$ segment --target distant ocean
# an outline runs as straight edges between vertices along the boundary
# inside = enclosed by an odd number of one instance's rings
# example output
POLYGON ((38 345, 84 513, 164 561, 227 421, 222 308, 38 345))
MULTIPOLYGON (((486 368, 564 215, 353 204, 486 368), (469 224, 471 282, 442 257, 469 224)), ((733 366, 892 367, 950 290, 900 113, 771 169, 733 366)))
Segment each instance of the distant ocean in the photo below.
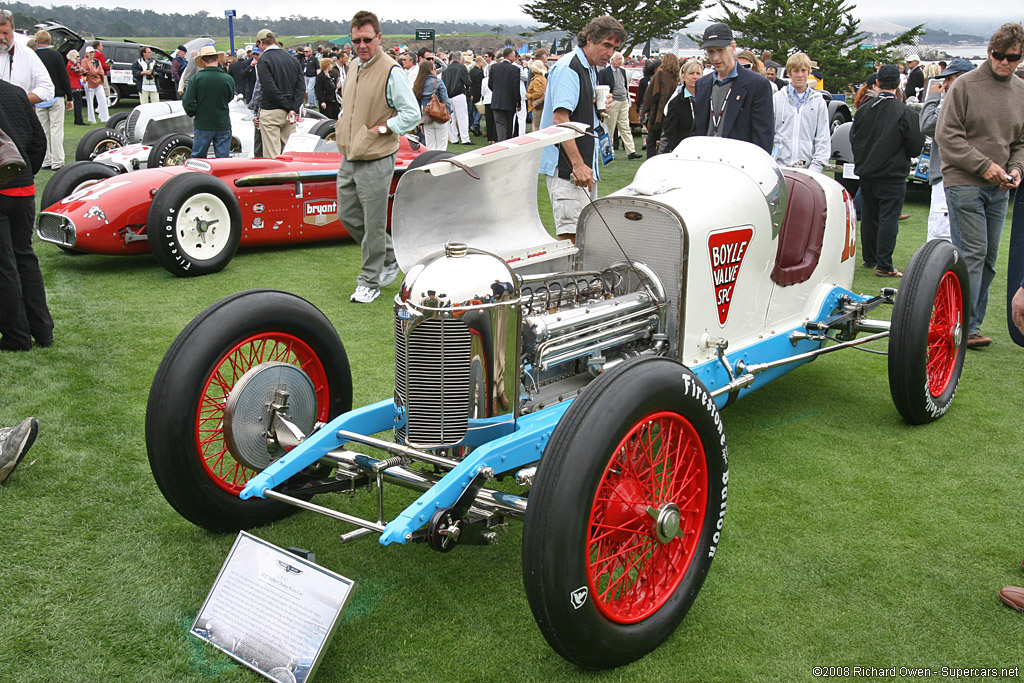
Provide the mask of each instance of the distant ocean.
POLYGON ((975 60, 982 60, 986 58, 987 54, 987 46, 983 45, 979 46, 928 46, 949 54, 955 57, 962 57, 975 60))

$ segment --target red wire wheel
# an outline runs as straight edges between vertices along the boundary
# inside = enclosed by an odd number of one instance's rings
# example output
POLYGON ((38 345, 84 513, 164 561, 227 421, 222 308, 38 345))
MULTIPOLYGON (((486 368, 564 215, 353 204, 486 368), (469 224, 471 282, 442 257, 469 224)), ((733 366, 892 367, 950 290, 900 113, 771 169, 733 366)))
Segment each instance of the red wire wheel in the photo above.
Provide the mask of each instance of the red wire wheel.
MULTIPOLYGON (((187 325, 169 347, 153 380, 146 412, 146 445, 153 477, 168 503, 182 516, 197 525, 214 532, 232 532, 264 525, 292 513, 297 509, 277 501, 254 497, 244 501, 238 494, 257 471, 236 460, 228 448, 224 427, 227 401, 247 371, 261 363, 284 363, 300 368, 311 381, 315 408, 306 415, 324 423, 351 409, 352 391, 350 368, 345 350, 332 323, 313 305, 298 296, 274 290, 251 290, 234 294, 210 306, 187 325)), ((258 416, 264 408, 265 398, 240 393, 233 397, 243 409, 258 416)), ((285 491, 293 482, 283 482, 285 491)))
POLYGON ((704 521, 707 503, 705 453, 699 437, 690 421, 676 413, 662 411, 650 415, 637 422, 618 445, 601 478, 592 506, 587 544, 587 579, 595 604, 602 614, 614 622, 626 624, 641 621, 660 609, 672 595, 690 566, 704 521))
POLYGON ((943 240, 931 240, 917 250, 908 264, 896 295, 892 313, 888 350, 888 372, 890 392, 895 406, 905 421, 911 424, 924 424, 941 418, 952 404, 962 371, 967 345, 966 324, 970 317, 967 289, 969 278, 963 256, 955 246, 943 240))
POLYGON ((287 363, 300 367, 313 382, 317 398, 317 420, 327 422, 330 403, 330 392, 325 369, 321 360, 308 344, 294 335, 281 332, 261 332, 245 339, 226 352, 216 363, 204 385, 196 414, 195 435, 197 448, 205 470, 212 480, 226 492, 237 495, 256 472, 236 460, 229 451, 224 436, 224 408, 229 394, 243 374, 255 365, 271 361, 287 363))
POLYGON ((942 277, 938 286, 928 332, 928 346, 926 367, 929 391, 932 397, 939 397, 943 395, 956 371, 959 349, 959 337, 963 330, 963 300, 961 283, 955 272, 947 271, 942 277))
POLYGON ((632 662, 658 647, 683 620, 700 591, 721 542, 728 482, 728 458, 723 426, 716 407, 701 381, 680 363, 660 356, 628 360, 596 377, 562 415, 545 448, 533 482, 523 530, 523 580, 532 613, 547 642, 563 657, 586 670, 610 668, 632 662))

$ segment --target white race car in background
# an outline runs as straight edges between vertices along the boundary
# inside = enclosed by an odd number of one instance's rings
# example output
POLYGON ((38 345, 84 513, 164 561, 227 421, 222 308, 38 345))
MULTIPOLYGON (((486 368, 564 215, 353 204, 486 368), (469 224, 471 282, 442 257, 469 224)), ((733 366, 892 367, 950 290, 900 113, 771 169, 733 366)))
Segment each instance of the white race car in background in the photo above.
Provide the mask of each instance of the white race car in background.
MULTIPOLYGON (((192 145, 193 119, 185 114, 181 101, 167 101, 139 105, 130 112, 123 112, 113 115, 105 128, 89 131, 80 141, 76 151, 76 161, 93 161, 112 166, 121 173, 143 168, 183 164, 191 155, 192 145)), ((231 156, 253 157, 254 135, 253 114, 239 95, 229 104, 232 131, 231 156)), ((295 132, 314 134, 326 139, 333 139, 335 121, 313 111, 305 110, 297 122, 295 132)))

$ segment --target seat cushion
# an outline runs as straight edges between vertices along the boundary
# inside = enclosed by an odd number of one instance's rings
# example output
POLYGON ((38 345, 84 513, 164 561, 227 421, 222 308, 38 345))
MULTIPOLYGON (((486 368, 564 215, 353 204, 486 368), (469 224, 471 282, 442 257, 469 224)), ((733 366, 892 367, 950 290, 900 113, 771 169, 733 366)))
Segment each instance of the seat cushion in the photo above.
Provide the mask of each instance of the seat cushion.
POLYGON ((776 259, 771 275, 772 279, 781 286, 787 286, 806 281, 811 277, 819 261, 823 242, 827 211, 826 195, 819 183, 805 174, 788 169, 782 169, 787 184, 788 196, 787 208, 779 235, 776 259))

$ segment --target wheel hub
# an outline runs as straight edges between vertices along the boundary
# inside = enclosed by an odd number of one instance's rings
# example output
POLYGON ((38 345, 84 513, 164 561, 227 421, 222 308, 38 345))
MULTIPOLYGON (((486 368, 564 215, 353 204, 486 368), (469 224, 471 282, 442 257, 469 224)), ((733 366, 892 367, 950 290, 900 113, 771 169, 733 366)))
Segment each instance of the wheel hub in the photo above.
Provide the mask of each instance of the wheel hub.
POLYGON ((958 319, 951 332, 953 348, 959 348, 963 337, 963 329, 961 321, 958 316, 958 319))
POLYGON ((663 545, 669 543, 679 534, 681 522, 681 514, 678 506, 675 503, 667 502, 661 505, 657 508, 651 507, 646 508, 648 513, 653 519, 653 533, 656 539, 663 545))
POLYGON ((275 412, 280 411, 280 415, 295 425, 307 436, 316 424, 318 404, 313 382, 298 366, 274 361, 255 365, 242 375, 227 397, 224 409, 224 438, 228 449, 237 460, 252 469, 262 470, 285 451, 274 439, 268 440, 268 432, 272 425, 275 412), (281 392, 287 392, 288 400, 283 407, 280 399, 281 392))

